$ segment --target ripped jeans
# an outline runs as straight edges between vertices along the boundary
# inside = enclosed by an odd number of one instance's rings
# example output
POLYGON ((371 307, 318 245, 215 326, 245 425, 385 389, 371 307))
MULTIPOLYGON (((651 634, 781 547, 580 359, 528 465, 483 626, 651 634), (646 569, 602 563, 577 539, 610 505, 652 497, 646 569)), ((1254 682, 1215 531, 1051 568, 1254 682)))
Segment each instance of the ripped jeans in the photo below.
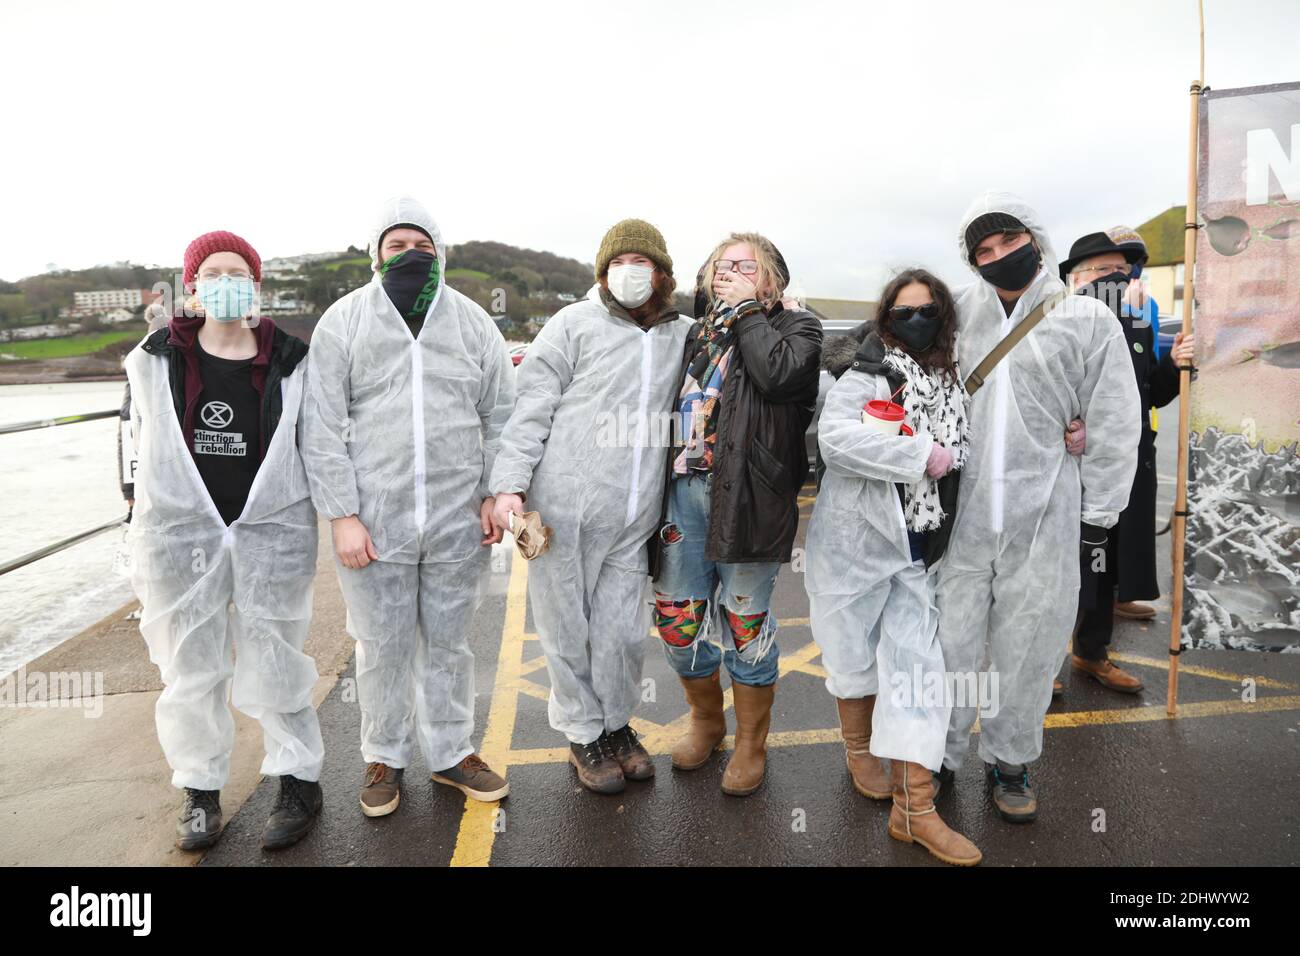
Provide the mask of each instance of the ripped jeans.
POLYGON ((768 621, 769 604, 780 563, 723 563, 706 560, 705 552, 712 473, 702 476, 681 476, 670 479, 668 524, 665 528, 662 571, 655 585, 655 621, 670 665, 682 678, 710 677, 724 661, 733 681, 752 686, 768 686, 777 680, 779 651, 774 639, 775 620, 768 621), (719 648, 723 636, 708 633, 716 626, 728 627, 737 650, 719 648), (711 599, 721 601, 718 609, 708 607, 711 599))

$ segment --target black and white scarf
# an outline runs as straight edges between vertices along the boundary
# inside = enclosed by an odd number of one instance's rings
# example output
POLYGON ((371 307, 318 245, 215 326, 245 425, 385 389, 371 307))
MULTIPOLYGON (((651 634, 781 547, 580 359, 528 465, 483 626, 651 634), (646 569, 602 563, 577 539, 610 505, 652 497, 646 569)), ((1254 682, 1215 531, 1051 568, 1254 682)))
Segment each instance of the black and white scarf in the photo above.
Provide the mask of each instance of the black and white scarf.
MULTIPOLYGON (((928 432, 938 444, 951 450, 954 456, 953 470, 959 469, 966 461, 969 449, 969 425, 967 413, 967 395, 962 387, 960 372, 946 385, 938 372, 924 369, 909 355, 900 349, 886 347, 883 363, 903 376, 906 382, 902 399, 906 421, 917 435, 928 432)), ((946 516, 939 499, 938 482, 924 474, 919 482, 905 487, 904 498, 905 521, 910 531, 921 532, 937 529, 946 516)))

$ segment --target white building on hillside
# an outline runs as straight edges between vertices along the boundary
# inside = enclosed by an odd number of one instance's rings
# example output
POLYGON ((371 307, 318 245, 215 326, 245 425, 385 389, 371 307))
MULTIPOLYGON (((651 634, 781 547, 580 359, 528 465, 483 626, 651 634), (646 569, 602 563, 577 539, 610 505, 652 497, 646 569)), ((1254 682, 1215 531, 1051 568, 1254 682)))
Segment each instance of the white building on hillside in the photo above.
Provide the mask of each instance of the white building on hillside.
POLYGON ((103 290, 84 292, 74 292, 74 309, 83 312, 95 312, 122 307, 130 309, 140 306, 154 297, 150 290, 132 289, 118 289, 116 290, 103 290))

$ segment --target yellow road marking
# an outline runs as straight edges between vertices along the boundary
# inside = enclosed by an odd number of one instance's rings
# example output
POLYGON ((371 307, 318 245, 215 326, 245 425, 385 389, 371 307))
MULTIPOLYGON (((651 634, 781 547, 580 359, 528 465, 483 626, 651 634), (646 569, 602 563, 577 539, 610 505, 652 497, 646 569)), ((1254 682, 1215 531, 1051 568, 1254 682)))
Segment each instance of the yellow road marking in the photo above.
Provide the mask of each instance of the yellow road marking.
MULTIPOLYGON (((1246 680, 1254 680, 1256 687, 1280 690, 1297 690, 1297 685, 1283 681, 1260 676, 1245 675, 1201 665, 1192 665, 1184 663, 1179 666, 1180 673, 1185 676, 1196 676, 1240 685, 1246 680)), ((1132 654, 1111 652, 1108 657, 1113 661, 1139 666, 1168 670, 1169 664, 1167 659, 1153 658, 1132 654)), ((825 679, 828 675, 822 665, 811 663, 804 663, 798 666, 791 667, 790 670, 825 679)))
MULTIPOLYGON (((1296 690, 1296 685, 1270 678, 1239 674, 1215 668, 1184 663, 1180 663, 1179 671, 1180 675, 1192 675, 1239 684, 1246 680, 1254 680, 1256 686, 1277 689, 1296 690)), ((1147 666, 1168 670, 1169 666, 1168 658, 1151 658, 1143 656, 1121 653, 1109 653, 1110 660, 1142 666, 1147 666)))
MULTIPOLYGON (((509 767, 568 763, 568 746, 516 749, 512 747, 520 693, 549 701, 549 689, 526 678, 545 667, 544 657, 523 661, 524 641, 537 640, 537 634, 526 632, 527 563, 512 555, 501 644, 489 713, 480 753, 496 772, 505 775, 509 767)), ((1300 694, 1260 698, 1250 703, 1238 700, 1182 703, 1173 718, 1168 715, 1163 704, 1126 708, 1046 714, 1044 729, 1068 728, 1300 710, 1300 694)), ((495 838, 494 824, 498 805, 467 799, 450 865, 455 866, 488 866, 495 838)), ((687 712, 664 725, 638 716, 631 720, 651 755, 667 755, 690 721, 687 712)), ((842 738, 839 728, 770 732, 768 747, 780 747, 838 743, 842 738)), ((825 678, 825 669, 812 662, 821 652, 812 642, 780 658, 780 674, 799 673, 825 678)), ((1249 676, 1214 668, 1183 664, 1180 673, 1239 684, 1249 676)), ((1122 663, 1168 669, 1167 659, 1115 653, 1110 657, 1122 663)), ((1295 690, 1295 685, 1263 677, 1252 677, 1258 687, 1295 690)), ((809 626, 809 618, 781 618, 782 626, 809 626)), ((724 710, 732 708, 731 688, 724 692, 724 710)), ((721 749, 733 749, 735 736, 728 735, 721 749)))
MULTIPOLYGON (((480 750, 481 757, 499 774, 507 775, 518 697, 514 692, 496 693, 498 689, 521 681, 524 627, 526 617, 527 565, 510 550, 511 562, 502 635, 495 680, 496 686, 490 703, 488 719, 480 750)), ((488 866, 495 837, 494 825, 500 803, 484 803, 467 797, 450 866, 488 866)))
POLYGON ((545 668, 546 662, 544 654, 539 656, 521 665, 519 675, 523 676, 545 668))
POLYGON ((523 693, 543 701, 549 701, 549 692, 548 688, 542 686, 526 680, 520 680, 515 685, 510 688, 518 693, 523 693))
MULTIPOLYGON (((1169 718, 1163 704, 1123 709, 1048 714, 1044 722, 1045 730, 1096 725, 1136 723, 1218 716, 1228 716, 1296 710, 1300 710, 1300 695, 1259 698, 1254 704, 1237 701, 1216 701, 1181 704, 1177 716, 1169 718)), ((842 739, 838 728, 793 731, 773 731, 769 734, 768 748, 837 743, 842 739)), ((565 747, 512 750, 509 757, 511 765, 517 766, 567 762, 569 750, 565 747)), ((643 737, 642 742, 653 756, 662 756, 671 752, 673 741, 652 746, 649 739, 643 737)), ((721 749, 733 749, 734 735, 728 735, 721 749)))
POLYGON ((1240 700, 1180 703, 1176 714, 1172 718, 1168 715, 1164 704, 1130 708, 1048 714, 1043 722, 1046 729, 1095 725, 1132 723, 1211 716, 1224 716, 1248 713, 1261 713, 1300 709, 1300 695, 1260 698, 1251 704, 1240 700))

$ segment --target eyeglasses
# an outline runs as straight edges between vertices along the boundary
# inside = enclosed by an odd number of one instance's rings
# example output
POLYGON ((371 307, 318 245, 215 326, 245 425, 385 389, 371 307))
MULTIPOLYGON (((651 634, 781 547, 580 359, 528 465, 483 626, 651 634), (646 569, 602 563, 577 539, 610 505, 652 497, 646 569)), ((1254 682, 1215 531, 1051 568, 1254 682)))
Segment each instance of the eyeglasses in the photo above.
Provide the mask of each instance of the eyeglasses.
POLYGON ((920 314, 923 318, 930 319, 936 318, 940 312, 937 303, 931 302, 918 307, 904 306, 896 306, 889 309, 889 316, 893 319, 904 321, 910 320, 914 314, 920 314))
POLYGON ((211 281, 227 276, 233 279, 242 280, 252 280, 252 275, 248 271, 242 270, 236 270, 226 273, 217 272, 209 270, 199 273, 198 279, 211 281))
POLYGON ((734 269, 744 275, 755 275, 758 271, 758 262, 755 260, 737 260, 722 259, 714 261, 715 273, 727 273, 734 269))
POLYGON ((1112 264, 1081 267, 1074 270, 1069 274, 1074 275, 1082 275, 1094 273, 1104 275, 1118 272, 1127 276, 1132 274, 1132 264, 1124 264, 1116 265, 1112 264))

